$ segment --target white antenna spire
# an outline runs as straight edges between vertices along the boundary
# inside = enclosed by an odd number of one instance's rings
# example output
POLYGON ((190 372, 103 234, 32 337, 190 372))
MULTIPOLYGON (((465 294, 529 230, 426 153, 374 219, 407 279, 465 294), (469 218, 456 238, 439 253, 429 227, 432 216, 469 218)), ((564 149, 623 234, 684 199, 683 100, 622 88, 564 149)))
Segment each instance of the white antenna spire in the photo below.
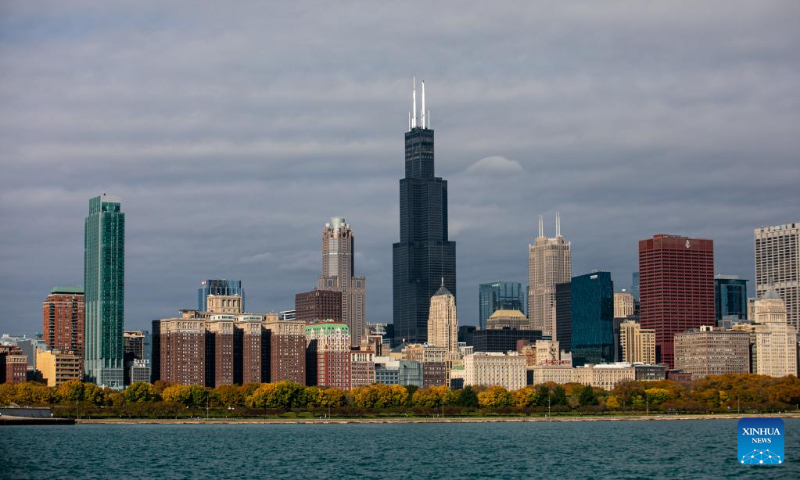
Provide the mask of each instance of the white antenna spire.
POLYGON ((425 129, 426 127, 426 116, 425 93, 425 85, 424 78, 421 82, 421 87, 422 101, 421 106, 422 128, 425 129))
POLYGON ((413 79, 412 102, 412 113, 413 111, 411 122, 411 127, 414 128, 417 126, 417 115, 416 92, 416 79, 415 75, 413 79))
POLYGON ((543 216, 541 215, 539 215, 539 237, 544 237, 544 231, 543 216))
POLYGON ((558 212, 556 212, 556 237, 561 237, 560 226, 560 213, 558 212))

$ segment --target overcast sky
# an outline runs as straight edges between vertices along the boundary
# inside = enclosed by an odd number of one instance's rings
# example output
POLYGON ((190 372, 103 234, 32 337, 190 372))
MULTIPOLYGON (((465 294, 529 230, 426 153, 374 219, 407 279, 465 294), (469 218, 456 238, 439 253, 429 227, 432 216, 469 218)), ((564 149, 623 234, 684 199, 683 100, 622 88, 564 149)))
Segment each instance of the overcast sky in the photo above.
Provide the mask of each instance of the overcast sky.
POLYGON ((293 309, 294 293, 311 290, 321 269, 320 235, 331 216, 344 216, 356 232, 356 272, 368 276, 368 321, 391 321, 391 244, 399 239, 398 199, 413 74, 426 80, 427 102, 436 136, 436 173, 449 181, 451 239, 457 242, 459 323, 477 324, 478 283, 499 280, 527 282, 527 246, 536 235, 538 214, 546 215, 546 233, 554 235, 554 212, 561 211, 563 236, 572 243, 575 275, 597 269, 610 271, 616 287, 630 287, 631 272, 637 269, 637 240, 662 232, 714 239, 716 271, 753 279, 753 228, 800 221, 800 2, 744 1, 696 2, 481 2, 114 2, 0 2, 0 333, 29 334, 42 330, 41 304, 52 286, 83 283, 83 230, 89 199, 104 192, 121 197, 126 215, 126 329, 147 328, 149 321, 196 305, 196 290, 203 278, 237 278, 245 283, 248 311, 293 309))

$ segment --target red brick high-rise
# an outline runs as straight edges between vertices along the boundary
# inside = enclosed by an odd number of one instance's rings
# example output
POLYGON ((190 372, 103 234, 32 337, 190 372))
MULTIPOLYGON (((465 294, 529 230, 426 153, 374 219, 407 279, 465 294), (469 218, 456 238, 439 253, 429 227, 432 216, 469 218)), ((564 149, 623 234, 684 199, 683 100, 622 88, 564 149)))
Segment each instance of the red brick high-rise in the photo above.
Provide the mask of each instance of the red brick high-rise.
POLYGON ((70 350, 83 356, 84 344, 84 291, 82 287, 54 287, 43 303, 43 338, 49 349, 70 350))
POLYGON ((656 235, 652 238, 639 241, 640 303, 640 319, 642 328, 656 329, 656 357, 658 362, 666 364, 674 369, 674 335, 702 325, 714 325, 715 317, 713 240, 707 239, 696 239, 671 235, 656 235))
POLYGON ((342 293, 338 291, 317 289, 307 292, 296 294, 295 301, 295 317, 297 322, 313 323, 321 321, 327 321, 342 322, 342 293))

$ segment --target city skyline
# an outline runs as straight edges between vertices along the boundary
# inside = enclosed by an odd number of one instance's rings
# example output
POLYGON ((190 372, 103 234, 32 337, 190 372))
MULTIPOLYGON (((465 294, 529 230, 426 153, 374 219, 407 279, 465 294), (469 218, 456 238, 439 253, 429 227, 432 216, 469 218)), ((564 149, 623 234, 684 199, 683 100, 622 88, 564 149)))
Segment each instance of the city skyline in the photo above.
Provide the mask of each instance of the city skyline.
MULTIPOLYGON (((408 77, 425 73, 428 96, 436 98, 432 124, 438 135, 437 174, 450 181, 450 239, 459 243, 459 320, 462 325, 477 325, 477 285, 499 279, 526 284, 526 247, 535 238, 535 215, 563 214, 563 234, 573 245, 573 276, 599 269, 611 272, 615 286, 626 287, 637 262, 636 242, 662 232, 715 240, 715 273, 736 274, 754 288, 753 229, 796 222, 798 173, 791 130, 800 114, 783 100, 796 96, 798 33, 790 26, 797 6, 757 14, 739 3, 736 8, 696 7, 693 25, 683 25, 681 40, 669 35, 681 19, 660 7, 630 6, 647 26, 651 60, 627 68, 625 47, 644 35, 623 9, 603 8, 615 31, 592 28, 581 16, 558 7, 537 21, 531 13, 502 22, 518 43, 469 42, 477 32, 493 32, 491 24, 510 11, 502 7, 457 33, 438 20, 425 39, 429 56, 410 55, 390 28, 376 53, 351 33, 332 39, 333 60, 302 78, 273 74, 322 62, 304 43, 284 53, 258 53, 266 34, 288 39, 280 28, 269 33, 246 21, 234 27, 195 11, 191 16, 216 42, 217 49, 195 49, 201 34, 178 23, 178 10, 153 28, 142 15, 123 21, 113 13, 84 6, 60 7, 45 15, 11 5, 2 19, 5 41, 16 53, 0 59, 4 71, 2 117, 15 119, 0 141, 4 150, 0 221, 13 227, 0 240, 0 297, 10 308, 0 318, 0 332, 31 334, 41 328, 41 303, 52 286, 81 284, 84 202, 104 191, 126 199, 126 329, 147 328, 151 319, 175 315, 175 308, 192 308, 197 282, 207 278, 240 278, 248 292, 248 311, 291 309, 294 293, 307 290, 319 271, 319 223, 340 214, 359 227, 358 270, 370 279, 368 321, 391 320, 391 243, 397 240, 397 178, 402 146, 397 133, 406 126, 408 77), (442 44, 477 59, 450 72, 442 44), (43 27, 62 25, 53 35, 30 37, 15 23, 43 27), (733 28, 742 39, 760 39, 754 52, 726 41, 733 28), (538 40, 520 25, 554 26, 547 18, 559 19, 563 28, 545 29, 538 40), (148 42, 130 41, 152 28, 148 42), (159 79, 149 86, 139 75, 159 79), (494 55, 505 44, 509 56, 494 55), (210 75, 225 70, 225 80, 210 75), (586 38, 571 38, 580 29, 586 38)), ((408 24, 410 9, 388 6, 349 19, 376 35, 375 19, 389 16, 400 25, 408 24)), ((323 7, 308 18, 310 25, 325 26, 323 7)))

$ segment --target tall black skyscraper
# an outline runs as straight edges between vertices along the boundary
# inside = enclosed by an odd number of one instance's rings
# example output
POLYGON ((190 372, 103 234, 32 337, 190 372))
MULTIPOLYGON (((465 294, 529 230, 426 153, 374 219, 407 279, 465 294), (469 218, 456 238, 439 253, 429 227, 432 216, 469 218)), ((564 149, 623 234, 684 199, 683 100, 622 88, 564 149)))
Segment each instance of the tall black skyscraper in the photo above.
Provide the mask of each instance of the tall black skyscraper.
POLYGON ((448 241, 447 190, 447 181, 434 176, 434 132, 430 127, 430 114, 425 108, 424 80, 422 84, 422 106, 421 117, 417 118, 416 83, 414 79, 413 105, 409 121, 409 130, 405 135, 405 178, 400 180, 400 242, 393 244, 393 316, 395 345, 401 342, 425 342, 427 338, 427 325, 431 298, 443 284, 456 297, 456 267, 455 242, 448 241))

